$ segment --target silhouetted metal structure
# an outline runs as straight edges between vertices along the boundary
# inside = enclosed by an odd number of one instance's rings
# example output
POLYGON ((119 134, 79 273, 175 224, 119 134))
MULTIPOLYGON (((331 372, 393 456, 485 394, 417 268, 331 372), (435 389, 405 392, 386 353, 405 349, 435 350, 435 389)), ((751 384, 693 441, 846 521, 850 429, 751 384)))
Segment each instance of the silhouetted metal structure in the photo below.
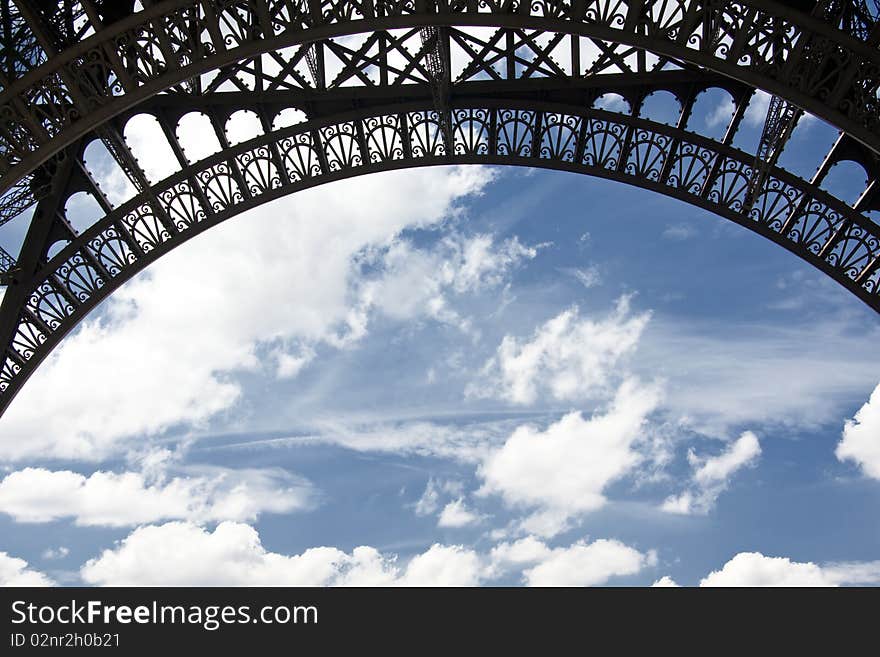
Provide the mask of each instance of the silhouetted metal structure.
POLYGON ((211 226, 266 201, 322 183, 376 171, 448 163, 515 164, 579 172, 636 185, 692 203, 757 232, 810 262, 880 313, 880 228, 867 213, 880 209, 877 184, 880 147, 880 37, 875 0, 619 0, 67 0, 0 0, 0 224, 33 209, 20 254, 0 253, 0 277, 7 286, 0 313, 0 412, 58 341, 109 293, 170 249, 211 226), (809 181, 776 166, 798 118, 806 112, 840 129, 841 135, 809 181), (177 172, 162 180, 151 180, 124 139, 126 123, 138 113, 155 116, 176 160, 177 172), (726 90, 733 102, 732 116, 723 137, 712 140, 688 124, 698 96, 712 87, 726 90), (83 159, 87 147, 98 139, 136 190, 129 200, 113 205, 83 159), (207 116, 222 150, 198 161, 188 159, 176 133, 181 118, 194 111, 207 116), (868 174, 864 192, 852 206, 819 187, 832 166, 843 160, 856 161, 868 174), (733 140, 758 89, 770 95, 764 130, 754 153, 734 148, 733 140), (92 196, 104 214, 79 232, 66 220, 66 202, 80 191, 92 196), (224 126, 241 109, 257 115, 263 134, 231 145, 224 126), (672 93, 680 106, 672 124, 657 122, 643 112, 646 99, 659 90, 672 93), (306 119, 288 126, 281 119, 293 107, 306 119), (611 93, 626 102, 608 104, 611 93))

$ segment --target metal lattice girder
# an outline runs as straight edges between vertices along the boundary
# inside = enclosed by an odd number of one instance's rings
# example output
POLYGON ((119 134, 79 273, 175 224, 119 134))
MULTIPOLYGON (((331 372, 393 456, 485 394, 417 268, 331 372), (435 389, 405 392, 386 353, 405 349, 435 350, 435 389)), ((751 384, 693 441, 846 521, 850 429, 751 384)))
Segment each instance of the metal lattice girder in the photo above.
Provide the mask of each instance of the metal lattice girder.
POLYGON ((0 190, 6 190, 0 217, 38 200, 18 261, 5 254, 2 279, 9 284, 0 307, 0 414, 43 358, 89 310, 143 267, 202 230, 268 200, 325 182, 376 171, 448 163, 512 164, 574 171, 637 185, 693 204, 754 230, 810 262, 880 313, 880 227, 860 213, 880 203, 880 53, 874 17, 862 0, 759 0, 704 2, 692 0, 588 0, 523 2, 450 0, 163 0, 132 14, 133 1, 74 0, 62 2, 59 15, 47 13, 48 0, 0 0, 2 87, 0 94, 0 190), (837 126, 844 133, 810 182, 775 167, 800 112, 807 111, 837 126), (143 111, 155 115, 181 170, 167 179, 151 185, 123 137, 126 121, 143 111), (137 190, 136 197, 114 209, 82 160, 87 144, 99 138, 137 190), (730 92, 734 113, 722 139, 714 140, 686 131, 697 95, 714 86, 730 92), (191 110, 208 116, 223 151, 200 162, 189 163, 177 139, 177 122, 191 110), (869 185, 853 208, 818 187, 823 175, 841 159, 854 159, 869 171, 869 185), (757 88, 774 94, 757 152, 744 153, 730 146, 757 88), (67 222, 64 209, 70 196, 84 191, 95 199, 105 215, 79 235, 67 222), (256 112, 265 135, 233 147, 225 135, 225 121, 240 108, 256 112), (674 94, 681 112, 672 126, 657 124, 640 115, 646 97, 659 90, 674 94), (287 107, 304 111, 309 122, 273 131, 274 119, 287 107), (630 109, 619 113, 592 108, 599 97, 611 93, 622 95, 630 109))
POLYGON ((870 0, 870 8, 867 0, 824 0, 818 3, 813 13, 827 21, 835 23, 855 36, 862 41, 869 42, 877 39, 878 35, 874 34, 880 14, 880 4, 875 0, 870 0))
POLYGON ((16 266, 16 261, 6 250, 0 247, 0 286, 7 285, 11 273, 16 266))
POLYGON ((32 176, 27 176, 19 181, 0 198, 0 226, 19 215, 29 208, 36 202, 37 198, 32 187, 32 176))
POLYGON ((752 174, 746 199, 747 206, 754 201, 770 170, 777 162, 799 118, 802 114, 801 110, 777 96, 772 96, 769 102, 761 137, 755 157, 752 174))
POLYGON ((629 115, 544 101, 473 101, 451 104, 453 147, 447 151, 432 100, 428 94, 421 101, 350 111, 284 128, 229 148, 187 167, 112 211, 80 235, 68 235, 70 242, 25 278, 18 280, 4 299, 0 317, 13 331, 0 366, 0 409, 4 408, 32 371, 69 330, 115 288, 171 249, 214 225, 262 203, 305 188, 371 172, 444 163, 521 165, 578 172, 632 184, 677 198, 723 216, 778 243, 831 276, 874 309, 880 311, 880 227, 818 187, 777 168, 771 168, 753 205, 744 209, 754 156, 699 135, 629 115))
MULTIPOLYGON (((673 61, 689 62, 767 90, 837 126, 880 153, 880 103, 877 99, 880 54, 858 31, 773 0, 735 2, 586 0, 563 3, 547 0, 518 4, 513 12, 508 2, 470 2, 463 0, 437 5, 434 1, 315 0, 307 3, 288 0, 244 0, 233 2, 198 0, 166 0, 101 28, 8 83, 0 97, 0 192, 8 188, 40 163, 119 112, 166 88, 186 89, 202 72, 235 70, 242 61, 257 61, 256 55, 304 46, 338 54, 345 49, 333 39, 357 32, 382 35, 383 42, 394 41, 390 30, 448 25, 454 47, 472 51, 475 65, 466 69, 471 76, 509 76, 581 75, 588 64, 577 57, 581 42, 562 55, 537 38, 536 30, 550 34, 576 34, 587 39, 603 61, 622 62, 638 53, 622 54, 626 48, 645 49, 673 61), (456 24, 496 28, 500 40, 479 44, 456 24), (482 65, 478 62, 513 61, 524 48, 534 54, 510 67, 482 65), (510 36, 519 43, 512 49, 506 38, 510 36)), ((348 63, 335 79, 320 79, 319 85, 369 84, 368 67, 379 67, 379 78, 394 84, 398 76, 379 60, 348 63)), ((291 71, 289 84, 303 84, 291 71)), ((32 6, 32 0, 19 0, 22 7, 32 6)))
POLYGON ((420 29, 420 37, 424 50, 434 108, 440 118, 440 127, 447 150, 450 150, 452 143, 451 121, 449 99, 451 88, 451 82, 449 52, 449 37, 448 30, 442 26, 429 26, 420 29))

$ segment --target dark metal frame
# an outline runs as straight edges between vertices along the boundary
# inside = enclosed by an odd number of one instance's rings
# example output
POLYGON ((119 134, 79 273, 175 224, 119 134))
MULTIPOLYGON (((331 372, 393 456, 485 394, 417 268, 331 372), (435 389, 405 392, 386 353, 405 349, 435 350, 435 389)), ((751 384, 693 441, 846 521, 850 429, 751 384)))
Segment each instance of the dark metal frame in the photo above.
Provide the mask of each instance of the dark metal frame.
POLYGON ((636 185, 704 208, 769 238, 817 267, 880 313, 880 227, 862 213, 880 208, 878 154, 880 150, 880 34, 863 2, 820 2, 640 0, 536 0, 529 2, 390 0, 165 0, 129 16, 112 3, 73 0, 62 19, 48 17, 44 0, 0 0, 5 51, 0 54, 0 188, 7 192, 0 205, 0 223, 37 202, 20 255, 0 254, 0 275, 8 286, 0 310, 0 414, 50 350, 99 302, 158 257, 207 228, 265 202, 308 187, 377 171, 441 164, 509 164, 577 172, 636 185), (809 182, 775 166, 799 115, 806 110, 839 126, 843 133, 809 182), (155 115, 179 163, 179 172, 152 186, 123 139, 126 122, 139 112, 155 115), (114 208, 84 165, 83 153, 95 138, 102 141, 139 193, 132 200, 114 208), (686 130, 698 94, 717 86, 729 92, 736 106, 725 135, 717 141, 686 130), (208 116, 224 150, 199 162, 188 162, 175 134, 179 120, 193 110, 208 116), (756 87, 776 93, 756 153, 734 150, 732 142, 756 87), (865 192, 852 207, 819 187, 829 170, 843 159, 859 162, 869 175, 865 192), (83 190, 97 201, 105 215, 80 234, 68 224, 64 209, 68 198, 83 190), (230 115, 244 108, 257 113, 265 135, 232 147, 223 127, 230 115), (657 124, 640 114, 645 100, 656 91, 672 92, 681 108, 674 125, 657 124), (273 131, 273 119, 285 108, 302 109, 307 122, 273 131), (620 113, 594 108, 595 100, 611 92, 622 95, 631 107, 620 113), (452 76, 452 48, 465 58, 460 75, 452 76), (338 36, 366 33, 361 45, 350 45, 338 36), (475 36, 461 26, 486 26, 489 34, 475 36), (566 64, 557 61, 559 43, 567 43, 566 64), (595 56, 588 63, 580 47, 592 47, 595 56), (264 54, 274 59, 273 73, 264 66, 264 54))
MULTIPOLYGON (((624 45, 709 69, 778 95, 842 129, 875 152, 880 152, 880 102, 877 97, 880 80, 880 33, 874 24, 859 34, 842 30, 832 22, 847 3, 816 3, 812 16, 771 0, 750 0, 736 3, 718 0, 529 0, 436 0, 165 0, 110 25, 99 24, 94 34, 56 53, 56 42, 27 1, 16 2, 47 56, 41 64, 16 79, 0 79, 0 194, 46 159, 128 107, 175 85, 183 92, 199 86, 187 83, 206 71, 224 68, 231 74, 258 55, 298 45, 319 63, 335 37, 360 33, 385 34, 384 54, 350 53, 345 75, 327 80, 316 65, 314 88, 327 89, 355 80, 371 87, 364 69, 372 65, 387 70, 388 47, 395 48, 388 30, 434 26, 484 26, 499 29, 497 42, 478 44, 473 68, 459 82, 489 71, 485 63, 492 56, 506 63, 498 72, 504 80, 522 75, 514 64, 516 47, 523 44, 535 50, 538 64, 528 74, 566 76, 547 48, 540 46, 530 31, 584 36, 600 43, 624 45)), ((576 77, 586 72, 575 47, 571 56, 576 77)), ((446 41, 455 35, 447 29, 446 41)))

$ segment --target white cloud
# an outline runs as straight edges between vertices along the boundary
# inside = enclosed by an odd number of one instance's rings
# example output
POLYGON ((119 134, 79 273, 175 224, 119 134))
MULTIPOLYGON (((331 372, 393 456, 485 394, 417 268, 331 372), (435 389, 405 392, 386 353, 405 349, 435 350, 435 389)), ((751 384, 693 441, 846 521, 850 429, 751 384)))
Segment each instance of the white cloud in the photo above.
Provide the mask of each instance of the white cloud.
POLYGON ((514 567, 521 567, 538 562, 548 557, 552 551, 544 542, 532 535, 528 535, 512 543, 500 543, 491 549, 490 558, 493 570, 502 573, 514 567))
POLYGON ((471 510, 467 507, 463 499, 459 498, 448 503, 442 510, 438 518, 438 527, 445 528, 459 528, 479 524, 483 519, 482 515, 471 510))
POLYGON ((295 353, 279 350, 276 354, 276 363, 277 361, 276 376, 280 379, 286 379, 296 377, 302 369, 306 367, 316 356, 314 349, 306 347, 295 353))
POLYGON ((483 566, 480 557, 473 551, 460 546, 446 546, 435 544, 425 552, 412 558, 398 583, 407 586, 475 586, 482 581, 483 566))
POLYGON ((359 546, 348 553, 333 547, 316 547, 291 556, 267 551, 262 545, 258 533, 248 525, 230 522, 220 523, 212 533, 191 523, 174 522, 138 528, 116 546, 86 563, 80 571, 85 582, 98 585, 169 586, 374 586, 406 585, 421 586, 472 586, 481 581, 481 563, 477 554, 463 547, 435 545, 411 559, 405 568, 398 565, 396 556, 384 556, 373 547, 359 546))
POLYGON ((723 125, 728 125, 732 117, 735 110, 735 105, 731 98, 725 97, 705 119, 706 125, 711 128, 723 125))
POLYGON ((620 94, 608 93, 601 96, 594 104, 596 108, 614 112, 629 112, 629 104, 620 94))
MULTIPOLYGON (((305 191, 255 209, 208 232, 167 255, 114 294, 105 305, 104 317, 91 317, 42 364, 2 418, 3 437, 0 441, 0 458, 17 459, 33 456, 98 460, 116 451, 127 437, 158 434, 178 424, 199 426, 236 403, 242 392, 233 373, 260 368, 256 347, 265 343, 329 344, 341 347, 364 334, 364 318, 351 310, 358 297, 353 285, 357 271, 355 259, 363 250, 391 244, 403 228, 434 226, 454 213, 457 200, 481 190, 494 175, 484 168, 462 167, 395 172, 349 180, 305 191)), ((486 272, 480 249, 474 246, 457 261, 468 270, 451 284, 467 287, 486 272)), ((294 371, 282 364, 280 374, 294 371)))
POLYGON ((407 421, 396 423, 374 422, 364 424, 333 420, 315 422, 316 434, 308 436, 300 436, 243 443, 239 446, 252 446, 260 444, 278 446, 317 443, 335 444, 358 452, 388 452, 402 455, 445 458, 467 463, 477 463, 486 458, 493 448, 504 442, 510 430, 511 422, 484 422, 462 425, 444 424, 421 421, 407 421))
POLYGON ((574 307, 561 313, 538 328, 530 340, 521 343, 516 337, 508 335, 503 338, 496 355, 484 367, 481 381, 468 385, 467 393, 474 397, 498 397, 516 404, 533 404, 544 391, 553 399, 570 401, 584 399, 596 394, 608 392, 610 381, 621 358, 633 351, 649 319, 649 313, 631 316, 628 295, 618 299, 615 311, 607 317, 597 320, 580 318, 579 309, 574 307))
POLYGON ((670 576, 664 576, 652 583, 651 587, 680 587, 670 576))
POLYGON ((697 456, 692 449, 688 454, 688 460, 694 471, 690 488, 678 495, 667 498, 661 506, 662 511, 681 514, 700 513, 705 514, 713 507, 718 497, 727 487, 732 476, 742 468, 755 463, 761 453, 760 442, 754 433, 746 431, 723 452, 718 456, 707 458, 697 456))
POLYGON ((616 540, 600 539, 590 543, 582 540, 563 548, 551 548, 530 535, 512 544, 504 543, 497 546, 491 551, 491 559, 496 572, 503 572, 512 566, 521 567, 525 565, 535 564, 523 571, 523 581, 530 586, 593 586, 605 584, 611 577, 637 574, 646 567, 656 565, 656 556, 653 552, 643 553, 616 540))
POLYGON ((748 587, 769 586, 835 586, 845 584, 877 584, 880 580, 880 562, 846 563, 820 566, 812 562, 796 562, 784 557, 770 557, 757 552, 744 552, 736 555, 725 564, 721 570, 714 571, 700 581, 700 586, 744 586, 748 587))
POLYGON ((437 510, 439 505, 440 493, 436 484, 433 479, 429 479, 424 492, 414 506, 415 515, 424 516, 429 515, 433 513, 437 510))
POLYGON ((434 478, 429 478, 425 490, 420 498, 413 507, 416 514, 421 516, 430 515, 437 511, 440 505, 441 498, 445 495, 461 495, 463 491, 463 486, 462 482, 452 480, 442 481, 435 480, 434 478))
POLYGON ((757 90, 752 98, 744 116, 744 121, 748 124, 754 126, 763 126, 770 105, 771 95, 761 90, 757 90))
POLYGON ((604 490, 607 485, 621 478, 644 458, 634 447, 642 435, 647 416, 657 408, 661 395, 657 386, 640 384, 634 380, 627 380, 620 387, 610 408, 603 414, 597 414, 587 419, 579 412, 569 413, 543 431, 527 425, 517 428, 500 449, 494 450, 477 471, 484 482, 479 495, 498 493, 509 506, 537 508, 538 512, 522 526, 528 530, 543 535, 552 535, 562 530, 571 516, 597 509, 605 504, 604 490))
POLYGON ((308 507, 312 494, 309 484, 279 470, 236 470, 213 467, 189 468, 195 476, 179 476, 154 480, 138 472, 117 473, 98 471, 87 477, 71 471, 52 471, 41 468, 28 468, 8 474, 0 483, 0 511, 20 522, 36 523, 71 518, 80 526, 127 526, 154 522, 166 519, 186 519, 199 521, 232 520, 253 520, 261 513, 284 513, 308 507))
POLYGON ((665 228, 661 235, 665 239, 676 241, 683 241, 695 237, 698 233, 696 229, 689 224, 680 223, 669 225, 665 228))
MULTIPOLYGON (((658 315, 638 344, 638 358, 632 362, 634 373, 662 377, 666 380, 664 407, 693 431, 713 436, 736 437, 742 425, 764 426, 783 431, 820 428, 831 422, 837 423, 853 399, 864 399, 865 391, 875 388, 880 360, 876 347, 880 332, 875 323, 821 318, 806 323, 743 323, 733 330, 727 321, 690 319, 685 322, 658 315)), ((845 316, 844 308, 837 315, 845 316)))
POLYGON ((842 461, 849 460, 855 461, 866 475, 875 479, 880 479, 880 384, 874 390, 869 399, 860 409, 853 419, 846 421, 843 431, 842 440, 838 443, 835 453, 838 459, 842 461))
POLYGON ((536 257, 537 248, 523 246, 515 237, 496 245, 490 235, 480 234, 470 237, 454 235, 443 239, 437 247, 431 250, 418 249, 408 242, 400 240, 374 254, 365 264, 381 267, 381 275, 368 279, 359 285, 361 309, 374 308, 397 320, 407 320, 423 316, 454 325, 465 331, 470 330, 469 322, 450 308, 449 293, 458 294, 474 292, 499 285, 512 269, 524 260, 536 257))
POLYGON ((47 548, 41 555, 43 559, 50 560, 62 559, 68 556, 70 552, 69 548, 64 546, 60 546, 57 548, 47 548))
POLYGON ((586 289, 590 289, 596 287, 602 283, 602 276, 598 266, 592 265, 585 268, 562 268, 560 271, 573 277, 586 289))
POLYGON ((880 582, 880 560, 868 562, 838 562, 825 564, 822 568, 827 578, 836 583, 850 585, 864 585, 877 586, 880 582))
POLYGON ((5 552, 0 552, 0 586, 7 587, 48 586, 53 586, 55 583, 43 573, 28 568, 28 564, 25 560, 11 556, 5 552))

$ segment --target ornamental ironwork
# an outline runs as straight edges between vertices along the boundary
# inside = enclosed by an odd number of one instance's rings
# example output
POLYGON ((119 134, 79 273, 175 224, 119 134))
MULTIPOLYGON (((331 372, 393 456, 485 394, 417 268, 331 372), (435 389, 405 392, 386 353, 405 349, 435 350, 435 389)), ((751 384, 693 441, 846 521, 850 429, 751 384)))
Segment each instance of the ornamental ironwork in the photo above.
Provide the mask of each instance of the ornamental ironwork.
POLYGON ((18 255, 0 251, 0 284, 7 285, 0 310, 0 413, 47 354, 93 307, 136 273, 190 237, 247 209, 305 188, 366 173, 419 166, 461 163, 515 165, 577 172, 639 186, 698 206, 761 234, 815 266, 880 313, 880 227, 869 214, 880 209, 877 187, 880 146, 880 34, 874 0, 269 0, 0 0, 0 224, 32 211, 26 237, 18 255), (778 162, 799 119, 807 113, 840 129, 840 136, 809 181, 780 168, 778 162), (156 182, 145 172, 123 135, 130 119, 144 113, 155 118, 176 161, 176 172, 156 182), (699 95, 717 87, 731 97, 731 119, 723 136, 714 139, 694 131, 688 123, 699 95), (132 184, 133 197, 115 205, 92 176, 83 156, 97 140, 132 184), (189 160, 177 136, 182 119, 195 111, 208 119, 222 150, 202 159, 189 160), (868 175, 863 193, 851 205, 820 186, 832 167, 843 160, 857 162, 868 175), (734 138, 757 91, 770 96, 762 135, 753 152, 734 148, 734 138), (72 227, 64 210, 69 200, 82 192, 94 199, 102 215, 82 231, 72 227), (230 143, 225 128, 230 117, 244 109, 257 116, 262 133, 238 144, 230 143), (678 115, 665 123, 643 112, 648 98, 665 91, 677 100, 678 115), (293 109, 302 119, 292 124, 279 120, 293 109), (601 102, 613 95, 622 100, 616 105, 601 102))

